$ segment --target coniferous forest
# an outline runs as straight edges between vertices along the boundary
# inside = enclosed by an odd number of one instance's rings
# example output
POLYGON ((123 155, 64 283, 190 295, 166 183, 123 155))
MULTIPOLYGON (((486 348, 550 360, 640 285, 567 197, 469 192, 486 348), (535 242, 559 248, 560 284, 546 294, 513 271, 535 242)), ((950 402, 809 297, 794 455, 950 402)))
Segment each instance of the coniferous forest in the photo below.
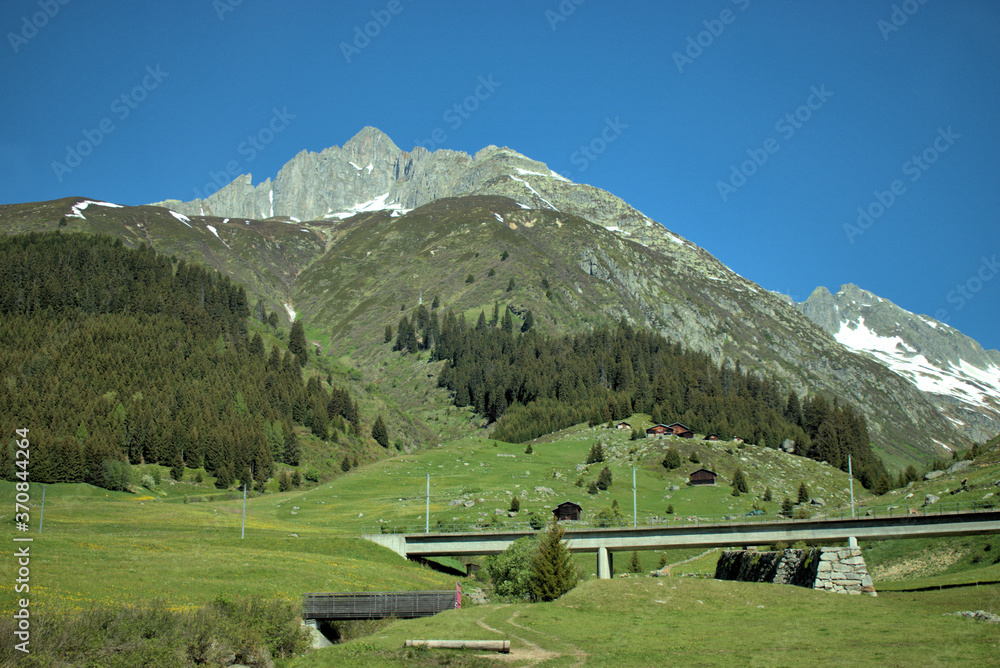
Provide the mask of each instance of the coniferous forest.
POLYGON ((722 441, 740 437, 746 441, 775 448, 788 438, 796 442, 796 454, 827 462, 846 471, 850 454, 855 475, 866 488, 887 490, 892 482, 883 464, 872 451, 866 421, 861 413, 842 403, 815 393, 802 400, 793 392, 783 392, 776 380, 742 370, 739 364, 716 364, 706 354, 687 350, 651 331, 633 328, 623 321, 616 327, 560 337, 548 337, 531 330, 515 334, 509 311, 500 320, 496 308, 490 320, 482 312, 474 326, 450 312, 439 320, 435 311, 420 306, 411 317, 400 320, 394 349, 408 352, 429 349, 432 359, 449 361, 440 372, 439 385, 453 391, 456 406, 469 406, 495 424, 495 438, 518 443, 586 421, 593 425, 623 419, 635 413, 649 413, 655 423, 681 422, 699 434, 717 434, 722 441))
MULTIPOLYGON (((68 234, 31 234, 0 239, 0 411, 18 423, 10 427, 31 430, 31 480, 42 482, 86 482, 112 489, 124 489, 130 465, 157 463, 183 472, 183 467, 204 467, 223 488, 237 481, 262 485, 272 473, 275 461, 298 465, 299 452, 292 424, 302 424, 326 436, 329 398, 316 378, 304 384, 299 359, 275 346, 267 355, 260 334, 248 338, 247 321, 250 311, 244 289, 215 271, 159 255, 145 246, 132 250, 113 238, 68 234)), ((4 478, 11 476, 10 454, 6 443, 2 449, 4 478)))

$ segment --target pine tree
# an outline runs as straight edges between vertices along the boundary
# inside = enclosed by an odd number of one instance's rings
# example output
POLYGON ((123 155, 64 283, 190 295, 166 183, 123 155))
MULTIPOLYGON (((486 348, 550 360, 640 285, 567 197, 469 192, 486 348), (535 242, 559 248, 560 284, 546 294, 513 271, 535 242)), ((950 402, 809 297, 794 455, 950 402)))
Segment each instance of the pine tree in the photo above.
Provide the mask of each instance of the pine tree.
POLYGON ((171 478, 178 481, 183 478, 184 470, 184 461, 180 450, 175 452, 170 470, 171 478))
POLYGON ((530 586, 532 599, 538 601, 551 601, 557 599, 576 586, 579 577, 571 559, 567 546, 563 541, 565 531, 554 519, 543 536, 532 561, 530 586))
POLYGON ((672 470, 680 467, 681 463, 681 456, 679 451, 675 447, 671 446, 666 450, 662 465, 669 470, 672 470))
POLYGON ((376 419, 372 427, 372 436, 383 448, 388 448, 390 444, 389 434, 386 425, 380 413, 376 419))
POLYGON ((349 456, 345 455, 342 460, 340 467, 343 473, 349 472, 351 468, 351 462, 349 456))
POLYGON ((772 493, 770 487, 766 487, 764 492, 763 495, 762 500, 765 502, 771 502, 772 500, 772 493))
POLYGON ((798 503, 807 503, 810 499, 810 495, 807 487, 804 482, 801 482, 797 493, 798 503))
POLYGON ((511 512, 516 513, 520 511, 520 500, 516 497, 512 497, 509 509, 511 512))
POLYGON ((604 461, 604 456, 603 449, 600 443, 596 443, 592 445, 585 464, 599 463, 604 461))
POLYGON ((508 251, 505 249, 502 254, 501 257, 501 261, 506 261, 504 260, 508 259, 509 255, 508 251))
POLYGON ((749 487, 744 474, 742 471, 741 467, 737 467, 737 468, 733 476, 732 486, 739 492, 744 493, 749 493, 749 487))
POLYGON ((522 332, 527 332, 531 330, 534 325, 535 320, 532 311, 529 309, 526 314, 521 329, 522 332))
POLYGON ((640 573, 642 569, 638 553, 637 551, 633 551, 631 557, 629 567, 629 572, 635 574, 640 573))
POLYGON ((524 453, 529 455, 533 454, 533 448, 531 444, 529 443, 524 453))
POLYGON ((289 335, 288 350, 294 354, 299 360, 301 365, 304 366, 308 360, 308 347, 303 326, 297 318, 293 323, 289 335))
POLYGON ((598 488, 603 491, 608 489, 612 484, 612 475, 608 467, 604 467, 601 471, 596 482, 598 488))
POLYGON ((386 324, 384 332, 384 343, 388 343, 392 341, 393 337, 393 330, 391 324, 386 324))
POLYGON ((793 509, 793 505, 791 499, 787 496, 783 499, 782 504, 781 511, 783 515, 790 517, 792 513, 793 509))

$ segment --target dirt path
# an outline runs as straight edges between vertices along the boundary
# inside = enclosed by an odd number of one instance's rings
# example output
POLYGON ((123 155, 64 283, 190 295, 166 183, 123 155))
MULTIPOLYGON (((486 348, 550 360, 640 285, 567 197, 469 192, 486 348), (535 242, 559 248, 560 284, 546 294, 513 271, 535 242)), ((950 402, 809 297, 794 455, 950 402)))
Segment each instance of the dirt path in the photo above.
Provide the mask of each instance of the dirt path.
MULTIPOLYGON (((524 648, 512 646, 509 654, 489 655, 491 659, 510 662, 525 666, 529 666, 562 656, 558 653, 549 651, 523 637, 502 631, 485 624, 485 615, 476 620, 477 625, 491 632, 504 636, 509 636, 523 644, 524 648)), ((519 614, 515 612, 506 622, 523 629, 525 628, 510 621, 519 614)), ((498 609, 508 606, 502 605, 498 609)))

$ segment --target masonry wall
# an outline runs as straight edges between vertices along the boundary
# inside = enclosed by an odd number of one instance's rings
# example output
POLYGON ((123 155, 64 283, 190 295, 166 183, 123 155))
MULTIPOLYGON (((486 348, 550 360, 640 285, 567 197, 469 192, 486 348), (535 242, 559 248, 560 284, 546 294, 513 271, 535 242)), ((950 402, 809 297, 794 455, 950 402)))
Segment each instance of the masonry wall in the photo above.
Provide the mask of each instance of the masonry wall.
POLYGON ((784 584, 789 584, 839 593, 876 595, 867 567, 859 549, 848 547, 838 548, 825 547, 808 549, 791 549, 777 552, 737 551, 725 551, 720 555, 715 575, 715 579, 784 584))

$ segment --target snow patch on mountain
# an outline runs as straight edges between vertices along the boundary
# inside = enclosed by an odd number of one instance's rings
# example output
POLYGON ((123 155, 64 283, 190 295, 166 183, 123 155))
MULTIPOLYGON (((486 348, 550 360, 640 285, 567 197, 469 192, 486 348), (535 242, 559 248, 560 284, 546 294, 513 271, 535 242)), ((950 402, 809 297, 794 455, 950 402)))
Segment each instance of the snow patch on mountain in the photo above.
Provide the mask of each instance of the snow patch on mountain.
POLYGON ((408 213, 413 209, 406 209, 401 205, 397 203, 386 203, 390 193, 386 193, 363 203, 355 203, 350 209, 340 212, 329 212, 323 216, 326 219, 337 218, 341 220, 351 217, 359 213, 387 210, 392 211, 393 218, 394 217, 408 213))
POLYGON ((186 216, 180 213, 170 210, 169 213, 178 220, 193 229, 193 227, 190 223, 190 219, 186 216))
POLYGON ((991 364, 984 368, 977 367, 962 359, 956 364, 949 362, 935 364, 899 336, 883 336, 869 329, 863 316, 858 318, 858 322, 842 321, 839 331, 834 335, 838 342, 853 350, 870 354, 883 364, 910 381, 921 391, 953 397, 961 402, 973 404, 985 408, 1000 409, 1000 367, 991 364))

